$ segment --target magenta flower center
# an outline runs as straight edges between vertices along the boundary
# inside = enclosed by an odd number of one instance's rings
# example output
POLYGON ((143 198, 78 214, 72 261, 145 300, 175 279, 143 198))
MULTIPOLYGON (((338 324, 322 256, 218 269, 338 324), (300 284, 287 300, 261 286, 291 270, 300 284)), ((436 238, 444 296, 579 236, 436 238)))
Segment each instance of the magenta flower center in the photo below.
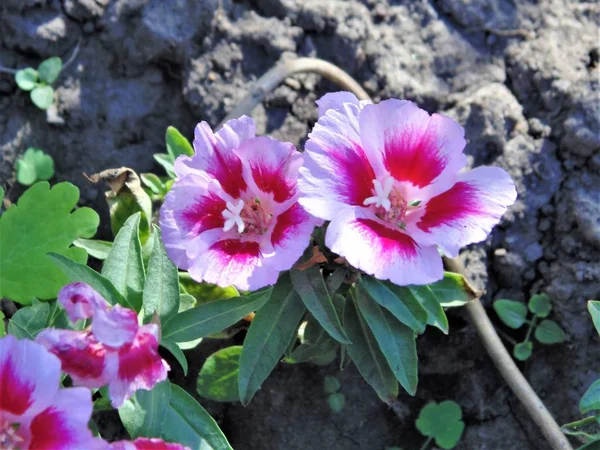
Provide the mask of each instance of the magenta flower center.
POLYGON ((25 440, 19 433, 19 424, 2 423, 4 424, 0 424, 0 448, 8 450, 19 450, 23 449, 23 443, 25 440))
POLYGON ((251 198, 245 202, 241 198, 233 203, 229 202, 226 203, 227 208, 221 213, 226 220, 224 224, 223 230, 228 231, 235 226, 239 234, 255 234, 262 235, 268 231, 273 215, 267 211, 258 198, 251 198))
POLYGON ((376 216, 385 221, 393 224, 403 229, 406 227, 405 218, 419 207, 420 201, 409 202, 403 194, 402 189, 396 186, 393 177, 386 177, 383 181, 377 180, 373 180, 374 189, 373 196, 364 200, 363 204, 374 209, 376 216))

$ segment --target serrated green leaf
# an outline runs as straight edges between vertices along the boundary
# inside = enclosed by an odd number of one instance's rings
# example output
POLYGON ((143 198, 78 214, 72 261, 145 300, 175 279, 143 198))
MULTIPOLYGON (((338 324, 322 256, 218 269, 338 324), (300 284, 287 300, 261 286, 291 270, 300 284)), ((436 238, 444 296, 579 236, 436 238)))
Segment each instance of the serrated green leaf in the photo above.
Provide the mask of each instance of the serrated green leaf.
POLYGON ((46 254, 53 252, 82 263, 87 262, 87 253, 82 249, 70 247, 72 242, 79 237, 89 238, 94 235, 99 223, 99 215, 90 208, 80 208, 72 212, 79 198, 79 190, 74 185, 65 182, 54 185, 51 190, 48 182, 38 182, 23 194, 17 203, 0 215, 0 297, 4 297, 23 304, 30 304, 33 298, 46 299, 55 298, 60 288, 68 283, 68 279, 46 254))
POLYGON ((343 409, 345 405, 345 398, 344 394, 340 393, 333 393, 328 396, 328 403, 330 408, 334 413, 339 414, 343 409))
POLYGON ((38 85, 31 90, 30 95, 31 100, 35 106, 42 110, 48 109, 53 102, 54 90, 51 86, 45 85, 38 85))
POLYGON ((240 400, 243 405, 247 405, 281 358, 290 340, 296 332, 299 323, 306 311, 305 307, 300 297, 294 290, 289 272, 281 274, 269 299, 257 312, 246 335, 240 360, 239 387, 240 400))
POLYGON ((168 126, 166 133, 166 141, 167 151, 174 161, 178 156, 183 155, 191 156, 194 155, 194 150, 192 146, 188 140, 173 126, 168 126))
POLYGON ((179 272, 179 280, 185 289, 186 292, 194 297, 196 305, 198 305, 216 300, 233 298, 241 296, 235 286, 221 287, 213 284, 205 283, 199 283, 193 279, 191 277, 188 272, 179 272))
POLYGON ((418 363, 415 333, 412 329, 400 322, 396 317, 366 294, 363 286, 358 286, 356 290, 356 299, 358 307, 373 334, 397 379, 407 392, 413 396, 416 392, 418 377, 418 363))
POLYGON ((291 270, 290 273, 293 287, 300 297, 307 308, 324 329, 328 332, 331 337, 342 343, 349 343, 348 339, 343 330, 335 309, 332 302, 321 272, 317 266, 313 266, 303 271, 297 270, 291 270))
POLYGON ((600 379, 598 379, 587 389, 580 401, 579 406, 580 412, 583 414, 590 412, 600 412, 600 379))
POLYGON ((510 328, 517 329, 521 327, 525 323, 527 314, 527 307, 522 303, 510 300, 502 299, 494 301, 493 307, 501 321, 510 328))
POLYGON ((547 317, 550 312, 552 308, 550 299, 547 294, 536 294, 538 295, 533 295, 529 301, 528 306, 529 310, 533 313, 539 318, 543 318, 547 317))
POLYGON ((197 381, 197 391, 200 396, 213 400, 223 402, 230 402, 239 401, 239 396, 238 379, 242 346, 232 346, 220 350, 209 356, 201 368, 197 381))
POLYGON ((478 297, 470 287, 463 276, 459 274, 450 272, 444 272, 444 277, 443 279, 429 285, 429 287, 438 299, 443 308, 462 306, 478 297))
POLYGON ((418 300, 427 313, 427 324, 436 327, 446 334, 449 332, 449 325, 447 317, 438 299, 430 288, 429 286, 409 286, 411 287, 404 288, 418 300))
POLYGON ((272 287, 255 292, 250 295, 215 301, 203 304, 175 315, 163 324, 163 338, 169 338, 176 342, 187 342, 217 333, 239 321, 248 314, 257 310, 265 303, 271 294, 272 287))
POLYGON ((532 355, 533 345, 531 341, 527 341, 529 342, 524 342, 516 344, 513 350, 513 355, 517 360, 524 361, 528 359, 532 355))
POLYGON ((464 430, 465 426, 462 420, 462 412, 460 407, 455 401, 447 400, 440 403, 430 402, 422 409, 416 422, 416 427, 424 436, 434 438, 437 445, 444 449, 451 449, 456 446, 464 430))
POLYGON ((89 285, 95 290, 112 305, 120 304, 132 309, 133 308, 110 281, 86 265, 80 264, 58 254, 50 253, 49 256, 54 263, 67 278, 67 282, 83 282, 89 285))
POLYGON ((172 178, 176 178, 176 175, 174 171, 174 159, 168 154, 158 153, 153 155, 156 162, 162 166, 168 175, 168 176, 172 178))
POLYGON ((37 85, 38 81, 38 72, 32 68, 29 67, 18 71, 15 75, 15 81, 20 89, 27 91, 31 91, 37 85))
POLYGON ((358 284, 363 291, 363 295, 367 295, 390 312, 400 321, 407 326, 421 334, 425 329, 428 316, 427 312, 415 297, 411 294, 409 290, 395 285, 389 282, 381 281, 369 276, 362 276, 358 284))
POLYGON ((176 442, 196 450, 233 450, 222 432, 214 420, 195 399, 178 386, 167 381, 158 384, 150 391, 138 390, 133 398, 127 401, 119 410, 119 415, 125 427, 132 438, 143 436, 160 438, 167 442, 176 442))
POLYGON ((127 220, 117 235, 110 252, 103 265, 101 274, 110 281, 133 308, 137 313, 141 310, 142 304, 142 298, 145 280, 145 271, 142 258, 142 250, 139 235, 139 228, 141 213, 136 213, 127 220))
POLYGON ((48 180, 54 176, 54 162, 51 156, 45 154, 42 150, 34 148, 28 148, 17 162, 16 165, 17 181, 22 184, 28 186, 37 181, 44 181, 48 180))
POLYGON ((178 270, 168 257, 164 248, 161 238, 160 230, 154 225, 152 236, 153 241, 153 247, 148 266, 147 275, 143 290, 143 298, 144 322, 149 322, 152 318, 156 311, 163 323, 178 312, 180 300, 178 270))
POLYGON ((162 338, 160 345, 167 349, 171 354, 175 357, 182 368, 185 376, 187 376, 188 370, 188 363, 185 355, 182 350, 178 345, 178 344, 171 340, 167 338, 162 338))
POLYGON ((600 335, 600 301, 591 300, 587 302, 588 308, 588 310, 592 318, 595 327, 598 334, 600 335))
POLYGON ((36 302, 33 305, 19 309, 12 317, 9 321, 8 329, 8 333, 11 334, 20 339, 27 339, 34 340, 38 333, 46 328, 49 316, 49 304, 45 302, 36 302))
POLYGON ((108 256, 112 248, 113 242, 94 239, 87 239, 79 238, 72 242, 74 246, 84 249, 91 256, 99 260, 105 260, 108 256))
POLYGON ((395 376, 369 327, 356 309, 353 302, 348 300, 345 305, 343 317, 343 322, 344 328, 352 342, 352 344, 345 346, 348 354, 367 383, 372 386, 381 400, 387 403, 397 398, 398 394, 398 383, 395 376))
POLYGON ((555 344, 560 343, 566 340, 566 336, 564 332, 557 323, 551 320, 546 319, 541 322, 535 329, 534 336, 540 343, 545 344, 555 344))
POLYGON ((57 57, 52 57, 45 60, 39 65, 38 70, 39 78, 44 82, 48 84, 54 83, 58 77, 62 69, 62 62, 61 58, 57 57))

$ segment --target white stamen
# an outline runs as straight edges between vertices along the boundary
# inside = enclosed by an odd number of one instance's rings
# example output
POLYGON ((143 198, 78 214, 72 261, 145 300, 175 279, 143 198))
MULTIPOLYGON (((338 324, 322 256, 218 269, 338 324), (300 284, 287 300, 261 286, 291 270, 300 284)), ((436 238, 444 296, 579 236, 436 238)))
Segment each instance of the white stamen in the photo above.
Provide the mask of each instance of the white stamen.
POLYGON ((224 224, 223 229, 226 232, 232 229, 237 224, 238 233, 242 233, 245 228, 245 224, 240 214, 244 207, 244 202, 241 198, 234 204, 228 202, 226 203, 227 209, 222 211, 222 216, 227 219, 224 224))
POLYGON ((383 184, 378 180, 373 180, 373 183, 375 191, 375 195, 364 200, 363 204, 367 206, 374 203, 376 207, 383 207, 387 211, 389 211, 391 207, 391 202, 388 198, 393 188, 394 179, 391 177, 386 177, 383 182, 383 184))

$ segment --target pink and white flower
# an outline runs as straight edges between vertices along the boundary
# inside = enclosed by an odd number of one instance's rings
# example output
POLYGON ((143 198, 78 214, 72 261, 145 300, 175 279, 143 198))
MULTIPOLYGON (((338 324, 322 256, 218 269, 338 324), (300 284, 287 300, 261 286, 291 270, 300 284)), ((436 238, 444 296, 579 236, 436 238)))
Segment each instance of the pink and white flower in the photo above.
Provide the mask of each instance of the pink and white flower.
POLYGON ((304 164, 300 171, 299 188, 301 192, 299 202, 307 211, 318 218, 331 221, 327 229, 325 243, 332 251, 344 257, 353 266, 380 279, 388 279, 397 285, 426 284, 442 278, 443 268, 438 248, 447 256, 454 257, 464 245, 484 240, 516 197, 514 183, 505 171, 496 167, 480 167, 468 172, 458 173, 466 164, 464 130, 452 119, 439 114, 430 115, 411 102, 392 99, 376 104, 359 100, 347 91, 325 95, 318 101, 320 118, 309 135, 304 154, 304 164))
POLYGON ((10 335, 0 339, 0 448, 8 450, 20 450, 33 449, 37 450, 98 449, 104 448, 102 440, 94 438, 88 427, 93 408, 90 390, 83 388, 72 388, 60 389, 61 364, 58 358, 33 341, 19 340, 10 335))
MULTIPOLYGON (((43 330, 35 339, 60 359, 63 371, 71 376, 74 384, 91 388, 97 388, 107 385, 113 407, 118 408, 138 389, 150 389, 157 383, 166 379, 169 366, 158 354, 159 330, 156 324, 139 325, 135 311, 116 305, 110 308, 104 299, 89 286, 83 283, 76 283, 63 288, 57 297, 66 308, 73 303, 71 298, 78 297, 78 305, 92 305, 85 313, 86 318, 92 317, 92 325, 88 330, 80 331, 53 329, 43 330), (98 297, 103 302, 97 302, 98 297)), ((69 316, 83 318, 81 313, 69 316)))
POLYGON ((175 163, 175 171, 178 177, 161 208, 160 221, 163 239, 167 253, 177 266, 188 271, 194 279, 224 286, 233 285, 242 290, 254 290, 275 283, 280 272, 291 268, 306 248, 316 221, 298 204, 297 175, 303 159, 292 144, 280 142, 268 137, 255 137, 255 123, 248 117, 244 116, 239 119, 229 121, 215 134, 205 121, 196 126, 194 145, 195 153, 192 157, 180 156, 175 163))

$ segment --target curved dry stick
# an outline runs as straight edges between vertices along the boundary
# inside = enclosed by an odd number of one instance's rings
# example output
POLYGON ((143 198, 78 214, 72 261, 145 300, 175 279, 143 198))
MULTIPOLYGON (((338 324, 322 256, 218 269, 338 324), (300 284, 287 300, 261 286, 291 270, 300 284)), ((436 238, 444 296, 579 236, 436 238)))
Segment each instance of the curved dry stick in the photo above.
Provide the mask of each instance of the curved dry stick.
MULTIPOLYGON (((532 418, 540 428, 543 434, 553 450, 572 450, 572 447, 554 419, 518 368, 504 346, 479 300, 477 299, 466 304, 467 312, 477 331, 487 351, 500 373, 524 406, 532 418)), ((233 109, 221 123, 251 112, 254 107, 264 99, 266 95, 274 89, 289 76, 300 73, 318 73, 343 88, 352 92, 361 100, 371 99, 368 95, 356 81, 340 68, 326 61, 314 58, 301 58, 279 64, 257 80, 249 94, 233 109)), ((450 271, 462 274, 467 279, 464 266, 458 259, 444 258, 444 263, 450 271)))

